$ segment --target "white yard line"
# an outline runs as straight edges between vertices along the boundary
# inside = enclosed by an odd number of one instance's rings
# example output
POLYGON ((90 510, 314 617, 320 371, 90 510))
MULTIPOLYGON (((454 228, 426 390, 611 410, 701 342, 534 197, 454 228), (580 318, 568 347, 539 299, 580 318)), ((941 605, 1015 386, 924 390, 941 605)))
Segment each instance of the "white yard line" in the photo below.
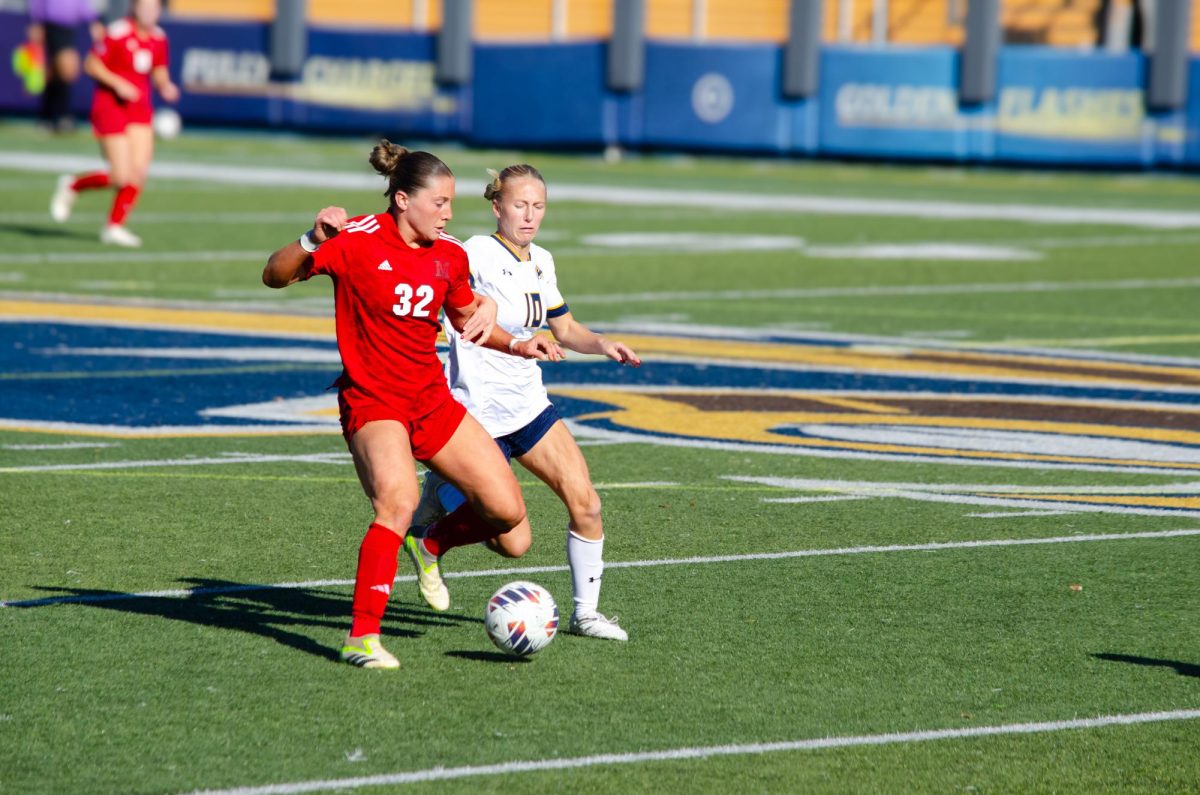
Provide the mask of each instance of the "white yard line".
MULTIPOLYGON (((136 213, 137 225, 152 224, 202 224, 219 223, 223 225, 276 223, 303 224, 312 221, 313 213, 297 212, 270 212, 256 211, 234 212, 159 212, 149 211, 136 213)), ((31 223, 45 223, 48 219, 48 215, 45 211, 35 212, 0 212, 0 224, 31 223)), ((72 221, 100 224, 107 219, 107 214, 94 212, 72 214, 72 221)))
POLYGON ((601 754, 583 757, 554 758, 446 768, 440 766, 419 770, 377 775, 238 787, 228 789, 195 791, 189 795, 284 795, 412 784, 489 776, 496 776, 619 765, 641 764, 672 761, 870 746, 892 745, 1013 735, 1022 735, 1200 719, 1200 709, 1180 710, 1096 716, 1090 718, 876 734, 824 737, 789 741, 672 748, 653 751, 601 754))
POLYGON ((593 304, 720 300, 747 300, 793 298, 803 299, 980 294, 1007 294, 1154 289, 1175 289, 1200 287, 1200 277, 1177 278, 974 283, 812 288, 757 290, 690 291, 670 291, 606 294, 574 294, 570 299, 571 304, 593 304))
MULTIPOLYGON (((865 546, 714 556, 606 562, 605 569, 640 568, 685 565, 699 565, 764 560, 785 560, 798 558, 937 551, 1043 545, 1174 538, 1200 536, 1200 529, 1178 529, 1173 530, 1126 533, 1094 534, 1016 539, 994 539, 902 545, 865 546)), ((279 589, 304 589, 354 585, 354 581, 325 579, 300 582, 286 582, 274 584, 250 584, 204 588, 54 597, 22 600, 0 601, 0 608, 25 608, 62 604, 103 602, 143 598, 189 598, 217 594, 279 589)), ((509 577, 568 571, 567 565, 520 567, 445 573, 445 578, 509 577)), ((394 583, 415 582, 415 574, 395 577, 394 583)))
POLYGON ((242 262, 265 263, 268 252, 263 250, 243 251, 182 251, 175 250, 162 252, 142 251, 138 252, 120 251, 88 251, 70 252, 8 253, 0 254, 0 265, 72 264, 81 263, 157 263, 242 262))
MULTIPOLYGON (((1007 204, 899 199, 870 199, 796 194, 740 193, 725 191, 666 189, 559 183, 552 188, 555 201, 635 207, 659 206, 815 215, 893 217, 944 220, 985 220, 1057 225, 1102 225, 1157 229, 1200 229, 1200 212, 1161 209, 1078 207, 1016 203, 1007 204)), ((329 191, 342 189, 378 191, 382 183, 379 177, 358 173, 158 161, 153 165, 151 175, 156 178, 266 187, 298 187, 329 191)), ((0 168, 28 172, 67 173, 102 166, 97 158, 49 154, 32 151, 0 152, 0 168)))

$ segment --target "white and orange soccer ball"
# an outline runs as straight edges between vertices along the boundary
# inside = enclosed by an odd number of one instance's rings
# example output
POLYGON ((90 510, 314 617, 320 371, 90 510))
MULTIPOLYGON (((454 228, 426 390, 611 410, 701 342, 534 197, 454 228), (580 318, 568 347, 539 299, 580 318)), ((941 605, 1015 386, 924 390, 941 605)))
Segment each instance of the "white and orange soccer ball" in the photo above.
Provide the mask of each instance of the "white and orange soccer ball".
POLYGON ((550 593, 539 585, 526 581, 513 581, 499 588, 488 601, 485 611, 485 628, 493 643, 504 652, 519 657, 527 657, 546 647, 557 633, 559 618, 557 607, 550 593))

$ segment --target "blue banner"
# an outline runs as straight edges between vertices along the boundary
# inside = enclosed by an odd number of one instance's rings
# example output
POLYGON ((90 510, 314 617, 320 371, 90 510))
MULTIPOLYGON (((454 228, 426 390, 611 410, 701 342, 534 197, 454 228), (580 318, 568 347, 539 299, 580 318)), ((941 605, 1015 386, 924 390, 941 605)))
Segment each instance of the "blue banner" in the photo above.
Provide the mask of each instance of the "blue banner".
POLYGON ((465 132, 468 111, 459 92, 440 89, 435 80, 434 39, 432 35, 315 28, 309 31, 308 54, 295 81, 271 81, 269 58, 269 25, 248 23, 175 23, 167 26, 172 52, 172 65, 185 95, 180 108, 184 119, 213 122, 228 121, 339 130, 370 130, 417 135, 459 135, 465 132))
POLYGON ((644 92, 644 143, 651 146, 732 150, 786 151, 792 146, 793 103, 785 103, 781 93, 782 49, 772 46, 723 46, 657 43, 646 44, 646 68, 644 92))
POLYGON ((1148 164, 1154 161, 1154 126, 1146 115, 1144 98, 1145 60, 1139 53, 1111 54, 1100 52, 1081 53, 1046 47, 1023 46, 1003 48, 998 63, 995 159, 1000 160, 1065 164, 1085 163, 1123 165, 1148 164))
POLYGON ((961 113, 957 96, 959 60, 957 51, 947 48, 914 49, 849 47, 825 48, 820 61, 820 94, 823 109, 820 120, 820 151, 837 155, 964 160, 986 149, 987 110, 961 113))
MULTIPOLYGON (((166 18, 171 47, 171 73, 182 89, 180 110, 185 122, 375 132, 401 137, 459 138, 481 146, 639 147, 768 152, 845 157, 1141 167, 1158 164, 1200 166, 1200 58, 1189 63, 1189 94, 1184 109, 1150 113, 1145 106, 1146 59, 1139 53, 1118 54, 1021 45, 1000 50, 995 102, 969 107, 958 103, 959 54, 954 48, 826 47, 821 52, 819 92, 807 100, 786 100, 781 93, 783 50, 777 46, 647 42, 643 90, 619 94, 606 90, 606 43, 476 44, 472 84, 448 89, 435 81, 436 41, 434 35, 388 31, 311 28, 306 59, 295 80, 272 80, 269 56, 270 25, 251 22, 184 22, 166 18)), ((0 11, 0 49, 7 62, 0 72, 0 112, 32 114, 39 106, 21 56, 27 21, 24 14, 0 11)), ((88 113, 93 85, 84 77, 73 87, 73 106, 82 119, 88 113)), ((91 44, 80 29, 81 53, 91 44)))
POLYGON ((598 43, 572 43, 568 44, 479 44, 474 49, 473 116, 470 140, 476 145, 495 146, 547 145, 596 146, 616 142, 618 125, 616 100, 605 91, 605 45, 598 43))
POLYGON ((1191 59, 1188 72, 1188 95, 1185 114, 1185 122, 1182 134, 1183 139, 1180 143, 1183 149, 1184 162, 1193 167, 1200 167, 1200 57, 1191 59))

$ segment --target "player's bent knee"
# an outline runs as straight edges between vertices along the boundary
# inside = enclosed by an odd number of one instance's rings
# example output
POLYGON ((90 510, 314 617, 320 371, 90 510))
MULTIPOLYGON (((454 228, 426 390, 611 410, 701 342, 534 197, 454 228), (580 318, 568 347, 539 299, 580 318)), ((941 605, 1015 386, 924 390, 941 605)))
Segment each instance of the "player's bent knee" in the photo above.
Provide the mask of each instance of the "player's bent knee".
POLYGON ((494 539, 493 549, 506 557, 519 558, 525 555, 532 546, 532 534, 527 530, 523 531, 519 527, 514 529, 494 539))

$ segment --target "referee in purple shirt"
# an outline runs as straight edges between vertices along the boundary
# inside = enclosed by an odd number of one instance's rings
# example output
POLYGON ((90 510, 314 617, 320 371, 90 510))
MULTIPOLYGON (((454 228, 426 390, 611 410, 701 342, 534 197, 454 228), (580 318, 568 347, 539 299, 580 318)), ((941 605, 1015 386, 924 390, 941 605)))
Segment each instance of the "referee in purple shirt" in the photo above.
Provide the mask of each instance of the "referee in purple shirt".
POLYGON ((43 44, 46 56, 46 83, 41 103, 40 118, 53 132, 69 132, 75 127, 70 108, 70 86, 79 78, 81 61, 77 46, 77 35, 80 25, 88 25, 93 39, 101 35, 103 30, 92 0, 30 0, 29 9, 30 16, 29 41, 43 44))

